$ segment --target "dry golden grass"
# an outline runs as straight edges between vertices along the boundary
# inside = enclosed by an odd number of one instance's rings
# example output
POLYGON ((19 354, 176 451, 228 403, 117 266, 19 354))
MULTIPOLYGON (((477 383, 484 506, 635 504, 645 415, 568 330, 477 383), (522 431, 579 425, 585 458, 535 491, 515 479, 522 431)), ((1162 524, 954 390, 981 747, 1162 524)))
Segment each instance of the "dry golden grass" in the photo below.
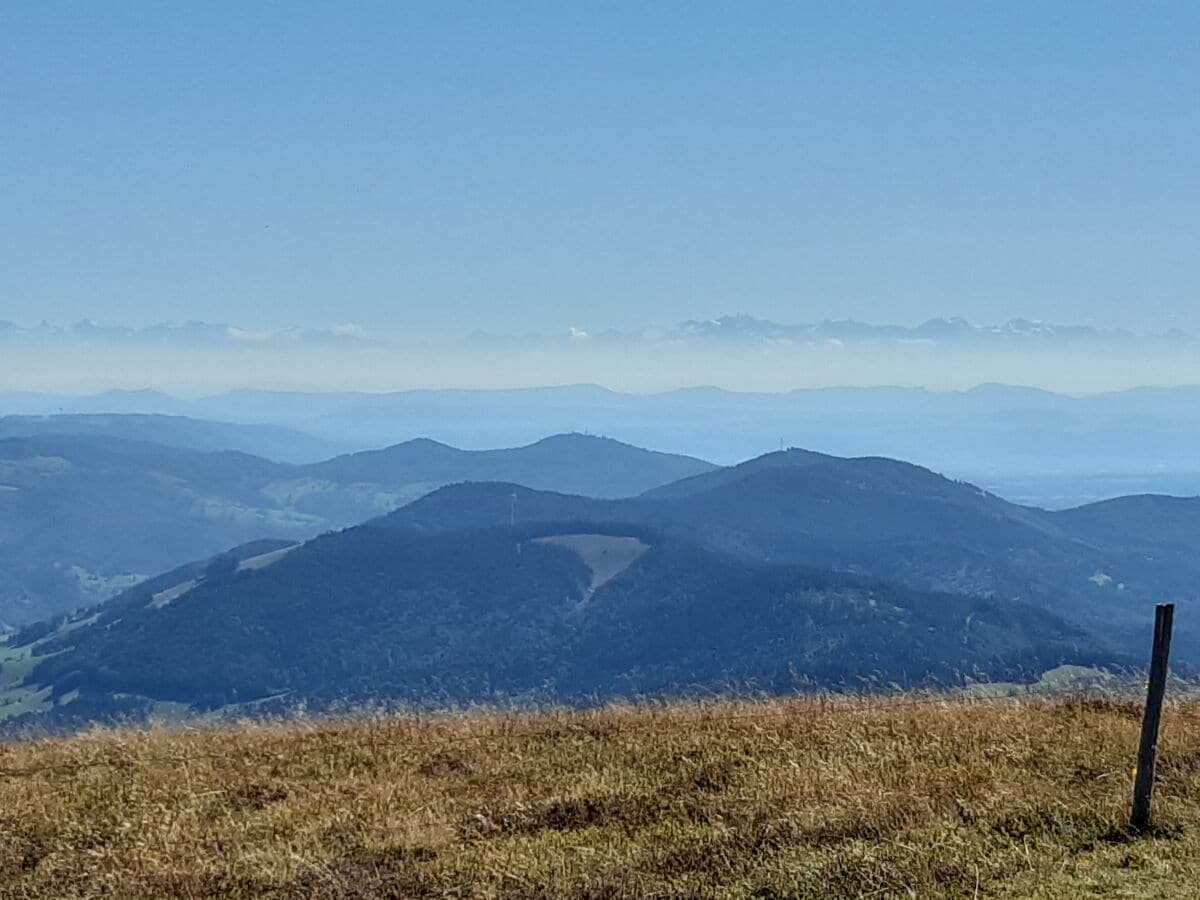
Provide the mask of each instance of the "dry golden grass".
POLYGON ((218 730, 96 731, 76 738, 0 747, 3 795, 0 811, 0 897, 758 897, 1194 897, 1200 880, 1200 704, 1175 704, 1167 712, 1154 834, 1136 838, 1124 833, 1140 716, 1137 703, 1107 700, 880 703, 792 700, 534 714, 257 725, 218 730))

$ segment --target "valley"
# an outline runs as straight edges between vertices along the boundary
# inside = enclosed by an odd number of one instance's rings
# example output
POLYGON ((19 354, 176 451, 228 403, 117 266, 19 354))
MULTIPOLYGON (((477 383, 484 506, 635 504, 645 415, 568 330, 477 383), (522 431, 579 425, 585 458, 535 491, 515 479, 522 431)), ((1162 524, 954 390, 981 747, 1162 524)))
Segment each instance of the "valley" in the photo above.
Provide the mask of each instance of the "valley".
MULTIPOLYGON (((381 450, 345 455, 308 465, 285 464, 231 450, 205 451, 93 433, 61 434, 53 421, 48 433, 0 439, 0 625, 12 628, 103 600, 146 577, 247 542, 267 538, 299 541, 383 514, 445 484, 470 480, 513 480, 544 488, 610 497, 625 496, 715 467, 700 460, 655 453, 604 439, 573 435, 552 436, 527 447, 492 451, 464 451, 427 440, 416 440, 381 450)), ((107 419, 106 432, 139 433, 145 427, 137 417, 124 431, 107 419)))

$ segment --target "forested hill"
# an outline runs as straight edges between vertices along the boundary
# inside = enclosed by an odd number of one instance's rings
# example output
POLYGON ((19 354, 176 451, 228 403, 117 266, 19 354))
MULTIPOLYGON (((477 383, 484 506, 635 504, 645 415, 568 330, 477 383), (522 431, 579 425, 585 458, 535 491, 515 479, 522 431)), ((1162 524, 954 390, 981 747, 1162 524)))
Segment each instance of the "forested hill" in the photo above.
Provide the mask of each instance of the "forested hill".
MULTIPOLYGON (((517 522, 582 520, 638 523, 723 552, 770 564, 803 565, 858 572, 919 588, 1031 602, 1134 649, 1140 647, 1155 603, 1167 599, 1189 606, 1200 598, 1200 505, 1164 500, 1102 504, 1064 513, 1051 513, 1012 504, 970 485, 943 478, 919 466, 876 458, 849 460, 798 451, 785 451, 624 500, 610 502, 529 490, 511 485, 457 485, 444 488, 381 519, 378 526, 429 531, 487 527, 508 521, 515 507, 517 522), (1132 510, 1152 502, 1184 520, 1169 529, 1132 531, 1122 522, 1132 510)), ((1177 641, 1179 655, 1200 660, 1200 641, 1193 627, 1183 626, 1177 641)))
POLYGON ((554 525, 424 534, 365 525, 226 566, 180 571, 181 584, 141 588, 49 632, 28 631, 9 650, 28 674, 11 696, 45 723, 63 724, 116 714, 143 715, 172 703, 199 711, 237 704, 396 700, 428 706, 506 699, 586 702, 603 697, 691 693, 751 685, 770 692, 815 685, 860 688, 866 684, 958 684, 965 676, 1025 680, 1064 662, 1091 664, 1118 661, 1120 656, 1051 613, 1018 602, 935 593, 805 567, 762 565, 636 526, 614 524, 570 529, 554 525))
MULTIPOLYGON (((1032 677, 1061 662, 1140 662, 1154 602, 1167 598, 1194 609, 1200 529, 1186 527, 1196 504, 1143 497, 1059 514, 1025 508, 917 466, 881 458, 845 459, 787 450, 625 499, 586 497, 498 482, 467 482, 442 487, 391 513, 304 543, 280 542, 193 566, 128 591, 94 610, 28 630, 11 642, 6 670, 10 712, 50 713, 50 721, 173 709, 378 698, 433 705, 504 698, 571 700, 601 696, 678 693, 749 681, 773 691, 799 683, 838 685, 862 678, 913 684, 929 679, 1032 677), (1136 524, 1160 507, 1176 517, 1175 527, 1158 532, 1136 524)), ((1174 655, 1181 668, 1200 661, 1196 631, 1181 614, 1174 655)), ((396 453, 410 465, 459 453, 425 441, 396 453)), ((353 478, 387 457, 337 462, 353 478)), ((540 452, 589 438, 542 442, 540 452)))
MULTIPOLYGON (((544 488, 610 497, 624 496, 715 468, 701 460, 652 452, 609 440, 581 435, 564 435, 512 450, 466 451, 420 439, 380 451, 341 456, 317 465, 289 465, 238 452, 211 452, 112 437, 106 433, 52 433, 0 439, 0 625, 19 625, 108 597, 142 578, 251 540, 271 537, 295 541, 377 516, 448 482, 505 478, 544 488)), ((88 428, 178 433, 179 440, 213 438, 215 433, 193 422, 185 427, 167 417, 149 417, 134 423, 89 420, 88 428)), ((37 423, 8 421, 8 427, 33 427, 37 423)), ((82 427, 77 423, 54 422, 52 427, 82 427)))
POLYGON ((603 437, 580 434, 560 434, 518 448, 474 451, 462 450, 428 439, 418 439, 380 450, 344 455, 307 468, 312 475, 338 482, 433 482, 488 481, 515 482, 530 488, 610 498, 626 497, 700 474, 720 471, 716 466, 695 458, 646 450, 603 437))

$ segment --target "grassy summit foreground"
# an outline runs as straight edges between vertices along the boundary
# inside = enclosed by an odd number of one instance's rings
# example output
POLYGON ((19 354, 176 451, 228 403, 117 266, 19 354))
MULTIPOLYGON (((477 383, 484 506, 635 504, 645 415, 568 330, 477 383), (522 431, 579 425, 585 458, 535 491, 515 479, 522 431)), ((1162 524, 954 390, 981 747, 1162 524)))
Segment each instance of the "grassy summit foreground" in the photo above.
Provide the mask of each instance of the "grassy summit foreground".
POLYGON ((0 747, 0 897, 274 896, 279 897, 1081 897, 1192 897, 1200 880, 1200 704, 1174 704, 1166 714, 1154 834, 1136 839, 1124 832, 1139 723, 1138 704, 1107 700, 898 701, 790 700, 528 714, 256 725, 210 730, 94 731, 74 738, 0 747))

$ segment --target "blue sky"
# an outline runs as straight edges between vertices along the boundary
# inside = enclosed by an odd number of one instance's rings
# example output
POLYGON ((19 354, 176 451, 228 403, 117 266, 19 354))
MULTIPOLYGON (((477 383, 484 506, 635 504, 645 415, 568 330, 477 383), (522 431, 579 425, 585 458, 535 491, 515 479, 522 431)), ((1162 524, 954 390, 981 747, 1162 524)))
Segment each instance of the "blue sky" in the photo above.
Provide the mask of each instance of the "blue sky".
POLYGON ((1191 3, 311 3, 38 2, 0 7, 0 319, 142 323, 199 319, 265 328, 349 322, 416 335, 637 326, 742 311, 789 322, 842 316, 904 324, 943 314, 990 322, 1017 316, 1153 330, 1200 327, 1200 166, 1200 7, 1191 3))

